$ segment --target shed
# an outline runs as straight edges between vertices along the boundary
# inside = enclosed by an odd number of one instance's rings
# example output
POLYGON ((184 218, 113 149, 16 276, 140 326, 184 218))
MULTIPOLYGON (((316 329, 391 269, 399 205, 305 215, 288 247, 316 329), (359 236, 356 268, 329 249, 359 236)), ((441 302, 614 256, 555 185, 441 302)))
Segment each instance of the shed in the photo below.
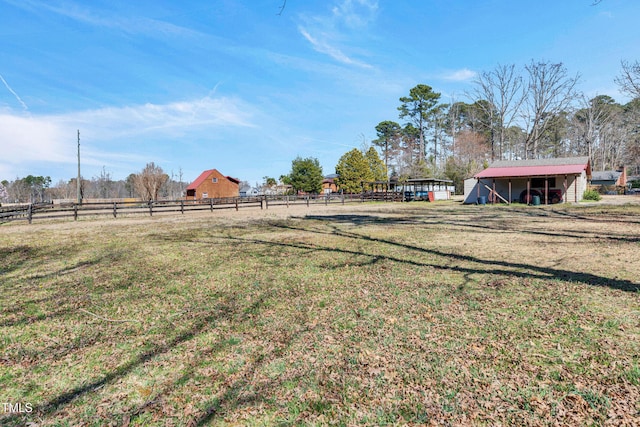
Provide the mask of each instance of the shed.
POLYGON ((452 180, 433 178, 413 178, 405 181, 403 184, 404 199, 408 201, 415 200, 427 200, 431 201, 438 200, 449 200, 452 194, 455 190, 454 182, 452 180))
POLYGON ((190 199, 195 200, 200 199, 238 197, 240 180, 221 174, 217 169, 211 169, 201 173, 196 180, 189 185, 186 190, 186 200, 190 199))
POLYGON ((589 157, 570 157, 568 158, 559 158, 505 161, 498 161, 493 163, 486 169, 478 173, 471 179, 465 181, 464 203, 500 202, 510 203, 514 201, 529 203, 536 200, 536 195, 541 204, 576 202, 582 199, 582 195, 587 188, 588 181, 591 177, 591 169, 589 157))

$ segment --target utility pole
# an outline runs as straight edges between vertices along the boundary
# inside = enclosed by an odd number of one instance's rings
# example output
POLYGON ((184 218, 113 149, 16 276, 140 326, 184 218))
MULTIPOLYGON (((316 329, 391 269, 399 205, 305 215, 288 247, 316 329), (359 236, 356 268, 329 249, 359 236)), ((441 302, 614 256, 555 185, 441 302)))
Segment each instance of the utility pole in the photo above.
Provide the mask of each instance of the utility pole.
POLYGON ((77 184, 77 203, 80 204, 82 203, 81 188, 81 181, 80 160, 80 132, 78 129, 77 134, 77 140, 78 146, 77 144, 78 153, 77 151, 78 161, 78 165, 77 184))

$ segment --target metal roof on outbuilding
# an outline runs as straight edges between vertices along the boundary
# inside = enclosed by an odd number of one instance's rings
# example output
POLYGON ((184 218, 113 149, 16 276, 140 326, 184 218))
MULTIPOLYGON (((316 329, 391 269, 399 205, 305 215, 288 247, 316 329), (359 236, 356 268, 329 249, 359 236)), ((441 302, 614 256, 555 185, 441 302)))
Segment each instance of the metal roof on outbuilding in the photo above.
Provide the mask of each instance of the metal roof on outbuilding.
POLYGON ((486 169, 480 172, 473 177, 477 179, 496 178, 535 177, 540 177, 562 175, 571 175, 580 174, 586 170, 587 175, 591 175, 590 161, 588 157, 573 157, 571 158, 534 159, 530 160, 504 161, 498 161, 493 163, 486 169))
POLYGON ((228 176, 224 176, 216 169, 212 169, 210 170, 206 170, 201 173, 185 190, 194 190, 198 188, 211 174, 215 172, 220 175, 227 179, 236 184, 240 183, 239 179, 228 176))

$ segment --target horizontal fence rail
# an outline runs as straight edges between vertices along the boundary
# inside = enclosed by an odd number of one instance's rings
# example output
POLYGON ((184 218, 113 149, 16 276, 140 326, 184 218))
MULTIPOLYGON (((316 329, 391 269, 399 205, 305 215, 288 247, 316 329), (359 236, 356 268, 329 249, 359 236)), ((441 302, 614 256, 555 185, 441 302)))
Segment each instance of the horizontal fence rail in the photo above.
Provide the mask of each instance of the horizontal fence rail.
POLYGON ((395 202, 403 200, 403 194, 398 192, 374 192, 359 194, 342 194, 295 196, 260 196, 250 197, 216 198, 196 200, 161 200, 148 202, 127 200, 123 201, 70 203, 54 204, 50 203, 17 205, 0 208, 0 222, 25 220, 31 223, 35 220, 70 219, 78 220, 83 217, 108 216, 119 217, 137 215, 146 215, 150 216, 171 213, 179 213, 183 214, 191 212, 239 209, 251 207, 265 209, 276 206, 305 205, 359 203, 373 201, 395 202))

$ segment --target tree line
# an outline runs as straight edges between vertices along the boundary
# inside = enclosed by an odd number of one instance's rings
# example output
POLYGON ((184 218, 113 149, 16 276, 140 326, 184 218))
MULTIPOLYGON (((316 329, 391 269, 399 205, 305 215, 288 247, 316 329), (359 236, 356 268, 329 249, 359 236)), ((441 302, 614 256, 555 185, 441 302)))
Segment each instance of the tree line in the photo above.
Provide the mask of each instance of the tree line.
POLYGON ((467 101, 441 102, 441 95, 428 85, 420 84, 410 89, 409 95, 399 99, 398 116, 402 122, 387 120, 381 122, 375 127, 377 138, 372 141, 380 150, 390 174, 402 178, 435 177, 453 179, 459 189, 463 180, 480 170, 492 161, 573 156, 590 156, 594 170, 610 170, 625 164, 633 173, 640 173, 640 63, 622 62, 622 73, 615 80, 623 92, 634 98, 626 104, 617 103, 611 96, 601 95, 589 98, 577 91, 580 76, 571 74, 562 63, 532 61, 522 67, 511 65, 499 65, 492 70, 480 72, 473 83, 473 89, 464 95, 467 101))
MULTIPOLYGON (((183 196, 184 190, 188 184, 183 181, 183 174, 180 168, 176 174, 172 170, 170 175, 153 162, 149 162, 139 173, 131 173, 125 180, 114 180, 110 172, 103 167, 100 174, 89 179, 80 178, 80 191, 82 199, 140 198, 144 200, 158 200, 159 198, 178 199, 183 196)), ((71 200, 77 200, 77 178, 73 178, 67 181, 61 180, 53 185, 49 176, 29 176, 22 178, 17 178, 13 181, 3 180, 0 184, 0 202, 25 203, 40 203, 49 202, 54 199, 71 200)))

